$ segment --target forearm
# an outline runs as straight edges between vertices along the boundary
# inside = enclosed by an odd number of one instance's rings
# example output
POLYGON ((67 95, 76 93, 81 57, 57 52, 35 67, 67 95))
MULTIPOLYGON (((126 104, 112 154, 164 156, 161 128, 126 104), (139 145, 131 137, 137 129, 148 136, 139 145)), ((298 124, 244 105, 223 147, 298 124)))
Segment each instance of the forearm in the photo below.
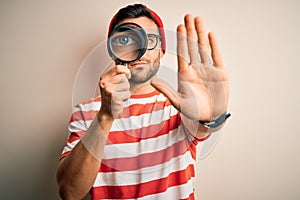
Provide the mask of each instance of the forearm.
POLYGON ((114 120, 110 116, 104 115, 99 114, 93 121, 86 133, 79 142, 70 153, 67 157, 64 158, 60 161, 57 173, 57 177, 59 188, 59 193, 63 199, 82 199, 88 192, 92 186, 94 182, 98 172, 103 154, 106 139, 113 121, 114 120))
POLYGON ((100 162, 91 155, 84 146, 81 141, 80 141, 72 151, 67 157, 61 160, 58 168, 57 177, 59 189, 59 193, 62 199, 81 199, 87 194, 90 189, 97 174, 99 167, 100 162))
POLYGON ((195 135, 198 139, 202 139, 206 138, 213 133, 218 131, 225 125, 223 124, 215 128, 208 128, 206 127, 202 124, 198 122, 195 123, 198 123, 198 128, 196 132, 196 135, 195 135))
POLYGON ((182 114, 181 113, 181 118, 185 127, 188 131, 190 134, 199 139, 203 139, 208 137, 211 134, 221 129, 224 125, 224 124, 221 125, 215 128, 209 128, 198 122, 200 121, 196 120, 190 119, 185 116, 182 114))
POLYGON ((232 115, 229 113, 225 112, 222 114, 216 116, 219 116, 212 119, 214 120, 208 121, 199 121, 198 135, 204 132, 208 133, 209 134, 204 137, 206 137, 210 134, 214 132, 218 131, 223 127, 225 122, 226 122, 227 118, 228 118, 232 115))

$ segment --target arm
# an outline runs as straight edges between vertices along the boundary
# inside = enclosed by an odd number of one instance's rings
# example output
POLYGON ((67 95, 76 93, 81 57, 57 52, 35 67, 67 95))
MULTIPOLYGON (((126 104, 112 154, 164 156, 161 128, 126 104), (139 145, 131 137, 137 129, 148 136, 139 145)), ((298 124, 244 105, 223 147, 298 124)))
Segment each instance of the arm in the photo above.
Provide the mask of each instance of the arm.
POLYGON ((62 159, 59 163, 57 173, 57 178, 60 196, 64 199, 82 199, 90 190, 96 178, 99 169, 105 146, 107 137, 115 117, 122 112, 123 109, 122 102, 130 97, 128 77, 130 76, 130 71, 124 66, 115 66, 102 75, 99 84, 101 92, 101 106, 100 110, 85 134, 69 154, 68 156, 62 159))
POLYGON ((64 199, 82 199, 88 192, 91 188, 97 175, 100 165, 100 161, 103 154, 104 147, 106 142, 106 137, 113 121, 113 118, 108 115, 99 112, 97 117, 93 121, 91 125, 86 133, 83 137, 70 153, 69 155, 64 158, 60 160, 57 172, 57 179, 59 188, 59 192, 60 196, 64 199), (93 151, 89 150, 92 145, 93 151), (88 147, 85 145, 87 144, 91 145, 88 147), (97 156, 95 156, 95 152, 97 152, 97 156), (94 144, 90 143, 93 142, 94 144))
POLYGON ((203 139, 207 138, 213 133, 218 131, 223 127, 225 123, 224 123, 219 126, 215 128, 209 128, 200 123, 196 120, 192 120, 188 118, 182 114, 181 113, 181 118, 185 127, 186 127, 189 133, 198 139, 202 140, 203 139))

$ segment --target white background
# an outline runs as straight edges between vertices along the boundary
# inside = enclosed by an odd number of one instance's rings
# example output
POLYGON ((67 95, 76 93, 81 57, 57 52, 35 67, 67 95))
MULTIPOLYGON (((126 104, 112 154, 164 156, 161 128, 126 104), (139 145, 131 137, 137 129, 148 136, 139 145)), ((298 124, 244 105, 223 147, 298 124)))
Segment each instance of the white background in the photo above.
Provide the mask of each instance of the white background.
MULTIPOLYGON (((300 3, 296 0, 268 0, 264 1, 214 0, 183 1, 179 0, 149 1, 141 1, 157 12, 163 20, 166 28, 175 31, 177 25, 183 22, 183 15, 188 12, 203 17, 208 30, 216 32, 231 81, 231 93, 230 110, 232 114, 214 151, 205 159, 198 162, 197 192, 199 200, 296 200, 300 199, 300 133, 299 129, 300 111, 299 78, 300 72, 299 49, 300 41, 299 15, 300 3)), ((63 1, 54 0, 50 1, 42 0, 12 1, 0 0, 0 7, 0 131, 1 135, 0 144, 0 199, 58 199, 55 175, 58 159, 66 138, 68 121, 72 108, 73 88, 81 63, 93 48, 105 40, 109 21, 114 13, 123 6, 136 1, 67 0, 63 1)), ((174 62, 172 56, 166 56, 161 63, 170 67, 169 62, 174 62)), ((163 77, 170 79, 165 74, 159 73, 163 77)))

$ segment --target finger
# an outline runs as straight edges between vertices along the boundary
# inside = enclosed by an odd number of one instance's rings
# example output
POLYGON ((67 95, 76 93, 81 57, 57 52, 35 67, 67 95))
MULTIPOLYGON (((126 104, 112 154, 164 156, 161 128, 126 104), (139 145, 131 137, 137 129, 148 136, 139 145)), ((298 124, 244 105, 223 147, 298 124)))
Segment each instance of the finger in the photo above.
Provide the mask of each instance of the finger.
POLYGON ((178 69, 179 73, 184 67, 188 66, 188 61, 186 53, 187 51, 186 31, 186 30, 185 26, 181 24, 177 28, 177 51, 178 69))
POLYGON ((122 101, 125 101, 129 99, 131 95, 132 94, 128 91, 124 91, 115 93, 122 101))
POLYGON ((127 79, 125 75, 123 74, 117 74, 119 75, 109 76, 104 76, 104 78, 101 78, 101 80, 99 82, 100 87, 102 88, 109 87, 109 86, 117 84, 126 81, 123 79, 127 79))
POLYGON ((117 84, 125 82, 128 82, 128 80, 125 74, 118 74, 116 75, 115 75, 111 77, 107 77, 101 80, 103 82, 105 82, 113 84, 117 84))
POLYGON ((115 91, 120 92, 129 91, 130 87, 130 84, 128 82, 125 82, 115 85, 115 91))
POLYGON ((199 55, 197 39, 197 33, 195 27, 194 18, 191 14, 187 14, 184 19, 185 21, 185 25, 186 29, 187 37, 188 50, 190 58, 190 63, 193 64, 199 64, 200 60, 198 55, 199 55))
POLYGON ((195 25, 198 37, 199 49, 200 56, 201 58, 201 62, 204 63, 209 63, 210 58, 209 55, 209 45, 207 36, 203 21, 200 17, 196 17, 195 20, 195 25))
POLYGON ((224 66, 223 63, 221 54, 218 44, 216 37, 214 33, 210 32, 208 35, 211 49, 212 51, 211 53, 213 61, 215 66, 220 68, 224 66))
POLYGON ((115 84, 108 83, 105 88, 103 88, 107 93, 111 94, 115 92, 118 92, 129 91, 129 84, 125 83, 115 84))
POLYGON ((123 74, 121 75, 117 75, 108 80, 106 79, 101 80, 100 83, 100 87, 104 89, 109 93, 111 93, 117 91, 129 91, 130 85, 127 78, 123 74))
POLYGON ((176 91, 165 81, 161 79, 157 78, 156 78, 151 81, 151 85, 155 87, 158 90, 163 93, 166 97, 170 99, 171 102, 174 106, 176 108, 179 110, 180 110, 180 104, 179 97, 176 91))
POLYGON ((128 80, 129 78, 130 80, 131 74, 131 73, 127 66, 121 65, 116 65, 116 73, 121 74, 125 74, 128 80))
POLYGON ((127 100, 131 97, 131 93, 128 91, 124 91, 122 92, 115 92, 111 95, 112 97, 112 102, 111 100, 112 105, 116 105, 120 107, 123 107, 123 102, 127 100))
POLYGON ((114 118, 117 118, 119 114, 120 115, 123 111, 123 102, 118 93, 114 93, 113 95, 112 93, 112 98, 113 100, 111 102, 111 111, 114 118))
POLYGON ((131 75, 130 71, 126 66, 120 65, 115 65, 115 66, 111 68, 106 72, 102 75, 101 79, 105 79, 105 78, 114 76, 118 74, 125 74, 128 79, 132 76, 131 75))

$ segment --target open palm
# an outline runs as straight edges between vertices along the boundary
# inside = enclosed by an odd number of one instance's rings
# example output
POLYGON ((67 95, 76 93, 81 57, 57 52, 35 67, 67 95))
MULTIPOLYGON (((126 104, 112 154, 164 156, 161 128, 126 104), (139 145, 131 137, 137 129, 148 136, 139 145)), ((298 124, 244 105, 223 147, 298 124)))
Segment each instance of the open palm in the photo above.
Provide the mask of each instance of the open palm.
POLYGON ((176 92, 169 87, 161 80, 155 79, 157 80, 152 81, 152 85, 162 92, 171 100, 172 104, 188 118, 193 119, 208 121, 226 112, 228 104, 229 90, 228 76, 224 68, 217 42, 213 33, 206 34, 202 20, 199 16, 195 18, 189 14, 185 16, 185 25, 179 25, 177 29, 177 46, 178 68, 178 91, 176 92))

